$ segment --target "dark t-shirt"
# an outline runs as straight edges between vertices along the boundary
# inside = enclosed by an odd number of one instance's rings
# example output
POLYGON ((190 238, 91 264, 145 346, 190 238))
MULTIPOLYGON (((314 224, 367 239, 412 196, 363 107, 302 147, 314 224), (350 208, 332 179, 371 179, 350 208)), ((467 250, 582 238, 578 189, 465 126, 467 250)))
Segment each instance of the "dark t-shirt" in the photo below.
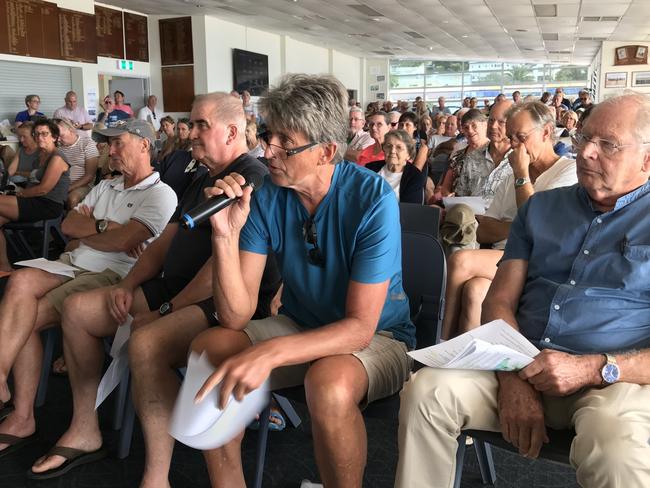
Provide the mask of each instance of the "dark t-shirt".
POLYGON ((154 167, 160 174, 161 180, 172 188, 177 195, 178 200, 181 201, 183 195, 190 184, 194 179, 204 173, 207 173, 207 168, 198 162, 193 160, 191 151, 177 150, 170 154, 158 163, 154 163, 154 167))
MULTIPOLYGON (((211 241, 211 223, 207 220, 192 229, 186 229, 180 226, 170 245, 163 267, 163 277, 168 280, 171 288, 180 290, 189 283, 212 254, 211 241)), ((205 201, 204 189, 213 186, 216 180, 224 177, 233 172, 245 175, 252 170, 263 175, 268 174, 268 168, 258 160, 244 153, 234 161, 222 172, 212 177, 207 173, 197 176, 187 188, 176 210, 170 219, 170 223, 179 223, 183 214, 205 201)))

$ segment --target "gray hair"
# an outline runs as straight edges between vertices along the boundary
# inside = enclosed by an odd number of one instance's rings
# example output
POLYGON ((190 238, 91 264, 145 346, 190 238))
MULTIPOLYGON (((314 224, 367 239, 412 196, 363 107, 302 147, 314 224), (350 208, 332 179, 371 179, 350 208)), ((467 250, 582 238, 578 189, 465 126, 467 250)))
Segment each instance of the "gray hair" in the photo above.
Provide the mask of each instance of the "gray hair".
MULTIPOLYGON (((536 101, 513 105, 506 113, 506 119, 508 120, 522 112, 527 112, 530 116, 536 126, 543 127, 549 125, 554 129, 555 127, 555 119, 547 106, 541 102, 536 101)), ((553 129, 552 134, 553 140, 555 131, 553 129)))
POLYGON ((611 107, 620 112, 622 104, 631 103, 637 108, 637 112, 635 116, 634 130, 634 134, 639 143, 650 142, 650 99, 644 94, 631 90, 625 90, 623 94, 607 98, 603 101, 595 106, 595 110, 599 110, 603 107, 613 106, 611 107))
POLYGON ((461 121, 461 125, 465 125, 474 121, 479 122, 483 122, 483 123, 487 122, 487 118, 485 116, 480 110, 476 109, 469 109, 462 117, 461 121))
POLYGON ((349 114, 356 113, 360 113, 365 118, 364 112, 361 108, 357 106, 350 107, 349 114))
POLYGON ((320 143, 336 143, 337 149, 331 163, 336 163, 342 159, 346 146, 348 118, 348 95, 344 86, 334 76, 326 75, 289 74, 283 77, 278 86, 274 87, 264 96, 260 99, 259 106, 268 126, 272 130, 286 133, 295 132, 305 135, 310 141, 320 143))
POLYGON ((415 142, 412 137, 406 131, 399 129, 387 133, 384 138, 384 144, 386 143, 387 139, 392 138, 397 139, 405 144, 410 159, 414 158, 416 154, 415 147, 415 142))
POLYGON ((213 109, 212 114, 216 121, 224 125, 234 125, 238 131, 238 139, 245 140, 246 118, 244 112, 242 103, 240 99, 236 98, 225 92, 213 92, 207 94, 197 95, 193 102, 192 107, 201 104, 211 104, 213 109))

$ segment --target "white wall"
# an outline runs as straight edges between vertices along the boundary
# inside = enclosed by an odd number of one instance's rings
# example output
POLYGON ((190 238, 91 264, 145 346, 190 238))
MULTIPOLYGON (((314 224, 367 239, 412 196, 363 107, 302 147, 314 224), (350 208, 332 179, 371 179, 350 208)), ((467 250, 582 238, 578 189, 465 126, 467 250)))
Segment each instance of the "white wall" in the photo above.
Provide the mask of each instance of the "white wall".
POLYGON ((305 43, 294 39, 285 35, 285 73, 298 73, 319 74, 330 73, 329 51, 328 49, 305 43))
POLYGON ((650 65, 646 64, 636 65, 632 65, 614 66, 615 54, 615 48, 623 46, 634 45, 646 46, 650 52, 650 43, 646 42, 628 41, 630 42, 620 41, 604 41, 600 53, 601 58, 600 67, 599 100, 602 100, 607 97, 618 94, 626 89, 630 89, 642 93, 650 94, 650 86, 638 87, 632 86, 633 76, 633 72, 650 72, 650 65), (627 73, 627 82, 625 88, 605 88, 606 72, 623 72, 627 73))
POLYGON ((349 89, 357 90, 357 96, 363 98, 363 94, 361 91, 363 84, 362 79, 364 76, 364 59, 344 54, 338 51, 331 50, 331 73, 335 76, 349 89))

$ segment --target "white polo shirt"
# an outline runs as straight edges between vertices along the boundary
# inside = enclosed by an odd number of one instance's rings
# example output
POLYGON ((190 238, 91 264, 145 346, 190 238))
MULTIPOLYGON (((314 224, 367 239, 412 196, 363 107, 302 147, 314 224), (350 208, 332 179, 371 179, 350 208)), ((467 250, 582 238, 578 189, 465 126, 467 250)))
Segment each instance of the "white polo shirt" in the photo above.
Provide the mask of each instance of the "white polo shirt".
MULTIPOLYGON (((126 224, 132 219, 141 223, 147 227, 153 236, 147 243, 159 236, 167 224, 177 205, 177 197, 173 190, 167 185, 161 181, 158 173, 154 171, 151 175, 136 185, 125 189, 122 175, 112 180, 103 180, 96 186, 92 190, 75 209, 82 205, 93 208, 93 215, 96 220, 105 219, 122 224, 126 224)), ((129 271, 137 259, 129 256, 124 252, 109 252, 96 250, 83 243, 76 249, 70 253, 71 264, 89 271, 100 272, 108 268, 124 277, 129 271)))

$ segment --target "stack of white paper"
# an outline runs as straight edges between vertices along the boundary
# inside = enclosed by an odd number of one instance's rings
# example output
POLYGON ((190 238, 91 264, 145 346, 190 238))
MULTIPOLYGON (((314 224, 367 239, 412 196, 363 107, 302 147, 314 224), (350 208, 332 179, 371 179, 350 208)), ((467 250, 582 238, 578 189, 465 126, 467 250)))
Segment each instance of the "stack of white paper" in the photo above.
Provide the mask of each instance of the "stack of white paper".
POLYGON ((526 338, 503 320, 495 320, 463 334, 455 338, 437 345, 410 352, 410 356, 425 365, 437 368, 482 370, 497 371, 516 371, 522 369, 533 361, 533 358, 540 352, 526 338))
POLYGON ((248 393, 240 403, 231 395, 227 403, 226 408, 222 410, 218 408, 220 383, 200 403, 195 404, 194 399, 198 391, 215 369, 208 361, 205 352, 200 355, 193 352, 189 357, 186 375, 177 398, 169 431, 172 437, 193 448, 205 450, 223 446, 246 428, 266 406, 270 399, 268 380, 259 388, 248 393))

